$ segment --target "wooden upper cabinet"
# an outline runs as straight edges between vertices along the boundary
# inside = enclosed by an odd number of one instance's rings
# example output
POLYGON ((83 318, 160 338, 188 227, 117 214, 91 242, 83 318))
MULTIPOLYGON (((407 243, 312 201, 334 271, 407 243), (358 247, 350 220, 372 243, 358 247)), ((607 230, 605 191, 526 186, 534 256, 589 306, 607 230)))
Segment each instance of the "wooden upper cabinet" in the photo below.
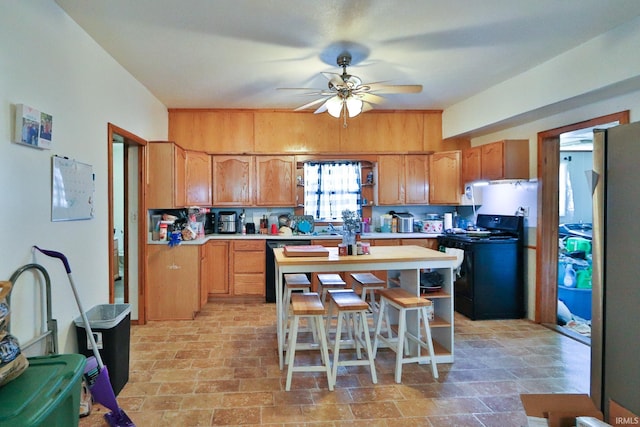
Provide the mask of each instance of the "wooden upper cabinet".
POLYGON ((212 156, 213 168, 213 205, 218 206, 250 206, 254 204, 253 189, 254 156, 212 156))
POLYGON ((464 184, 480 180, 482 179, 481 160, 481 147, 474 147, 468 149, 462 150, 462 183, 464 184))
POLYGON ((383 155, 378 157, 378 205, 397 205, 404 204, 405 198, 404 173, 404 155, 383 155))
POLYGON ((256 156, 255 160, 256 164, 256 205, 261 206, 277 206, 281 207, 290 206, 295 206, 296 202, 296 182, 295 175, 296 171, 295 156, 256 156))
MULTIPOLYGON (((419 112, 366 112, 354 118, 347 118, 347 128, 342 128, 340 135, 340 152, 346 153, 363 152, 380 153, 397 151, 423 151, 424 123, 423 113, 419 112)), ((342 126, 342 119, 333 119, 342 126)))
POLYGON ((168 115, 168 130, 169 138, 179 144, 186 149, 214 153, 245 153, 254 151, 254 119, 252 111, 236 110, 203 110, 181 109, 170 109, 168 115))
POLYGON ((429 172, 429 182, 430 186, 429 193, 429 202, 432 204, 458 204, 460 199, 461 189, 461 150, 434 153, 430 155, 429 172))
POLYGON ((405 187, 405 204, 429 204, 429 156, 425 155, 406 155, 404 161, 405 187))
POLYGON ((308 112, 290 112, 256 111, 254 115, 255 125, 255 153, 271 154, 276 153, 338 153, 340 148, 339 142, 341 125, 336 119, 326 114, 312 114, 308 112))
POLYGON ((443 151, 442 125, 442 111, 428 111, 423 113, 424 126, 423 145, 422 151, 443 151))
POLYGON ((482 179, 489 180, 512 179, 529 179, 529 141, 525 139, 523 140, 504 140, 480 146, 481 150, 481 171, 482 179))
POLYGON ((152 141, 147 146, 147 151, 146 204, 148 208, 183 208, 186 204, 185 193, 186 189, 185 181, 186 155, 185 150, 172 142, 158 142, 152 141))
POLYGON ((212 172, 211 157, 208 153, 190 151, 186 151, 186 206, 208 206, 212 204, 212 172))

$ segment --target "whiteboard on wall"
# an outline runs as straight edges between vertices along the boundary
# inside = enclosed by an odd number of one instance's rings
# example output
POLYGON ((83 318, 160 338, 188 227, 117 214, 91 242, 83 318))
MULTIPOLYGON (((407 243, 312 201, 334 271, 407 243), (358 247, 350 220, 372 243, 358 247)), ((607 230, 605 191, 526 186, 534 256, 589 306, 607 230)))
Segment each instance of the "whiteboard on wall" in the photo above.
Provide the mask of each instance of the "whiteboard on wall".
POLYGON ((60 221, 83 220, 94 218, 94 191, 95 187, 93 169, 91 165, 75 161, 66 157, 52 156, 52 178, 51 209, 52 221, 60 221))

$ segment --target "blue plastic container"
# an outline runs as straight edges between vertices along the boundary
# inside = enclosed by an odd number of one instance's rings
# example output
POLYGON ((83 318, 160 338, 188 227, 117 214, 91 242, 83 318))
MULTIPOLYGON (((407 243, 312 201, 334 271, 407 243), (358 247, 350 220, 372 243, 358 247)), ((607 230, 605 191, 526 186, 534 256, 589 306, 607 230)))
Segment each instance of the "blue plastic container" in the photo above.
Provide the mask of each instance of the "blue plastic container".
POLYGON ((572 313, 586 320, 591 320, 592 315, 591 312, 592 305, 591 301, 592 293, 592 289, 570 288, 560 285, 558 287, 558 299, 562 300, 572 313))

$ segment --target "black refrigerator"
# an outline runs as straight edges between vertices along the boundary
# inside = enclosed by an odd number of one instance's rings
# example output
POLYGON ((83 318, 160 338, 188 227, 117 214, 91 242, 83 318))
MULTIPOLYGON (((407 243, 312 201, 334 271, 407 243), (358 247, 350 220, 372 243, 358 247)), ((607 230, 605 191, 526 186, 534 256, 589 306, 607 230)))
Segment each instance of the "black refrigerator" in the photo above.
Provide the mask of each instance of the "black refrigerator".
POLYGON ((608 419, 610 398, 635 414, 640 414, 640 122, 594 131, 594 167, 592 177, 593 199, 593 257, 591 397, 608 419))

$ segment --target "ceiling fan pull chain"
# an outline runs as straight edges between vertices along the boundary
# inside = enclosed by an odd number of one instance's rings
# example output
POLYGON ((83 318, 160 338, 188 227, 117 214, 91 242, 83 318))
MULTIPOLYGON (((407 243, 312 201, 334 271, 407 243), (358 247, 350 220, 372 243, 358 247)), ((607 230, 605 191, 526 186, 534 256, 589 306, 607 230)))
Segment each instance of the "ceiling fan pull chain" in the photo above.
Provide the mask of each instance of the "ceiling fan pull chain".
POLYGON ((343 124, 343 128, 347 128, 347 106, 345 101, 343 99, 342 108, 343 124))

